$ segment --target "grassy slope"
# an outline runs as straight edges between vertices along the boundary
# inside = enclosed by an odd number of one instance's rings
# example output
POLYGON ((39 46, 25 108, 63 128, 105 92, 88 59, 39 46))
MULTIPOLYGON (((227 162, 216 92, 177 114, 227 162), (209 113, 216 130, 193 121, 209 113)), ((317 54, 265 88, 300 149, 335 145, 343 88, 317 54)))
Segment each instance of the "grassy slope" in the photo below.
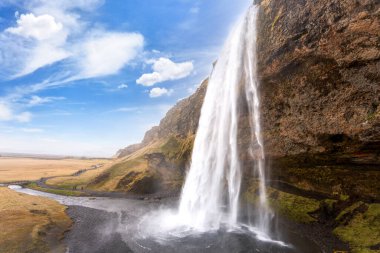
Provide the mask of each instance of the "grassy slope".
POLYGON ((17 193, 4 187, 0 187, 0 221, 0 253, 38 252, 65 252, 65 248, 61 241, 63 237, 63 233, 69 229, 71 225, 71 221, 65 212, 65 207, 52 200, 44 198, 17 193))
POLYGON ((86 171, 86 172, 78 176, 65 176, 53 178, 46 181, 47 186, 48 185, 55 186, 60 188, 70 190, 75 188, 78 189, 85 188, 89 182, 93 180, 101 174, 109 169, 109 168, 115 163, 111 162, 106 163, 103 167, 93 170, 86 171))
POLYGON ((145 180, 149 179, 158 181, 162 181, 166 188, 180 188, 183 179, 180 170, 161 169, 160 171, 148 168, 148 161, 145 155, 156 153, 164 154, 166 160, 171 162, 180 169, 190 157, 194 136, 190 135, 187 138, 181 138, 172 136, 166 139, 161 140, 157 140, 149 144, 126 157, 116 160, 111 164, 106 165, 105 167, 95 171, 89 171, 84 173, 78 177, 67 176, 52 179, 47 181, 47 184, 69 190, 74 188, 79 189, 88 189, 96 191, 130 191, 140 184, 144 184, 145 180))

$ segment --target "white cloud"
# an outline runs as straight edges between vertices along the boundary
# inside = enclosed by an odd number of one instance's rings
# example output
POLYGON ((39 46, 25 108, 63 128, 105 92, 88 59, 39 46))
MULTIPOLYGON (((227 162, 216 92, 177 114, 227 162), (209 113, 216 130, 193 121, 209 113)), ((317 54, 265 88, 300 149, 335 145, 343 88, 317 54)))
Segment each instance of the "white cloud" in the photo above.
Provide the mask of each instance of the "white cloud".
POLYGON ((118 89, 124 89, 128 88, 128 85, 123 83, 124 84, 120 84, 118 87, 118 89))
POLYGON ((43 129, 35 128, 23 128, 20 130, 26 133, 39 133, 43 132, 43 129))
POLYGON ((0 103, 0 121, 17 121, 23 123, 31 121, 32 115, 30 112, 23 112, 19 114, 15 114, 12 110, 8 105, 4 103, 0 103))
POLYGON ((7 32, 21 36, 27 38, 33 38, 39 40, 46 40, 51 38, 57 35, 61 31, 63 27, 62 23, 56 22, 55 18, 50 15, 44 14, 46 15, 36 16, 32 13, 27 14, 22 14, 17 21, 17 27, 13 27, 6 29, 6 33, 7 32))
POLYGON ((56 100, 63 100, 66 98, 64 97, 46 97, 32 96, 28 103, 31 107, 32 106, 40 105, 52 102, 56 100))
POLYGON ((142 51, 144 43, 144 37, 137 33, 115 32, 104 31, 97 28, 92 28, 90 23, 83 20, 82 15, 86 12, 93 11, 105 2, 102 0, 57 0, 53 1, 39 0, 8 0, 10 4, 22 6, 26 13, 20 15, 16 12, 16 24, 0 32, 0 75, 8 79, 12 79, 28 75, 42 68, 63 60, 67 60, 60 71, 61 79, 65 79, 65 83, 76 80, 116 74, 136 57, 142 51))
POLYGON ((32 117, 32 114, 29 112, 24 112, 20 114, 14 116, 14 119, 22 123, 25 123, 30 121, 32 117))
POLYGON ((149 95, 152 98, 160 97, 164 95, 170 96, 173 92, 173 90, 172 89, 168 90, 165 88, 161 88, 157 87, 152 89, 151 88, 149 95))
POLYGON ((118 73, 121 69, 138 55, 138 53, 142 51, 144 43, 144 38, 141 34, 135 33, 103 33, 96 35, 85 42, 81 47, 83 54, 79 60, 79 67, 81 71, 78 78, 90 78, 104 76, 118 73))
POLYGON ((189 61, 188 62, 176 63, 167 58, 162 57, 157 60, 151 61, 147 63, 153 63, 153 68, 152 66, 153 71, 152 73, 144 74, 136 81, 139 84, 146 86, 153 86, 154 84, 170 80, 176 80, 184 78, 190 75, 194 68, 193 63, 189 61))
POLYGON ((16 11, 17 26, 8 28, 4 32, 0 41, 0 44, 4 51, 9 50, 13 53, 9 54, 3 54, 7 57, 2 61, 11 61, 15 63, 10 70, 15 71, 12 75, 12 79, 30 74, 43 67, 62 60, 70 56, 70 53, 64 48, 69 32, 61 22, 56 21, 56 18, 49 14, 37 15, 30 13, 19 16, 16 11))
POLYGON ((12 119, 12 112, 9 107, 4 104, 0 103, 0 120, 3 121, 8 121, 12 119))
POLYGON ((137 111, 141 108, 137 107, 122 107, 115 110, 117 112, 130 112, 137 111))
MULTIPOLYGON (((52 1, 40 0, 5 0, 4 5, 11 4, 22 8, 27 13, 19 15, 18 11, 15 14, 16 19, 16 24, 0 33, 0 67, 1 65, 0 74, 7 79, 12 79, 24 76, 32 73, 41 68, 63 60, 72 56, 75 45, 83 42, 89 28, 89 23, 82 20, 82 13, 92 11, 102 5, 105 0, 56 0, 52 1)), ((74 72, 76 71, 68 68, 63 71, 74 72)))
POLYGON ((41 68, 52 64, 65 59, 70 56, 70 53, 58 47, 52 45, 46 44, 40 44, 32 51, 25 61, 25 65, 22 70, 13 76, 13 78, 24 76, 32 73, 41 68))

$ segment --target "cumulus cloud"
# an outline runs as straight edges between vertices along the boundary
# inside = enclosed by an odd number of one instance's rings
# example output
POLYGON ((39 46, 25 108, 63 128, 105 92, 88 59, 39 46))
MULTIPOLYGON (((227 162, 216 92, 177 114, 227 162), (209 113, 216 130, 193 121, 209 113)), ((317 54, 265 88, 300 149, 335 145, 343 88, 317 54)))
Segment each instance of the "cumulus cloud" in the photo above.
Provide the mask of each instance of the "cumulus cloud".
POLYGON ((161 88, 157 87, 152 89, 151 89, 149 93, 149 95, 151 98, 155 98, 160 97, 164 95, 170 96, 173 92, 173 90, 172 89, 168 90, 165 88, 161 88))
POLYGON ((193 63, 189 61, 188 62, 176 63, 167 58, 162 57, 157 60, 150 61, 149 63, 153 64, 153 72, 151 73, 143 74, 136 82, 144 86, 153 86, 154 84, 170 80, 176 80, 184 78, 190 75, 194 68, 193 63))
POLYGON ((6 29, 6 33, 7 32, 21 36, 27 38, 33 38, 39 40, 46 40, 51 38, 57 35, 61 30, 62 32, 63 25, 55 20, 53 16, 45 14, 46 15, 36 16, 32 13, 28 14, 22 14, 17 21, 17 27, 13 27, 6 29))
POLYGON ((88 40, 81 46, 83 54, 79 61, 79 66, 81 70, 80 74, 80 78, 90 78, 104 76, 118 73, 121 69, 138 55, 138 53, 142 51, 144 43, 144 38, 141 34, 135 33, 102 33, 97 35, 96 35, 88 40))
POLYGON ((16 11, 16 26, 7 28, 0 38, 0 43, 4 57, 3 61, 8 61, 10 60, 15 63, 11 69, 12 72, 16 67, 16 72, 12 74, 12 78, 15 78, 30 74, 43 67, 62 60, 70 56, 70 53, 64 48, 69 32, 62 23, 57 21, 56 18, 48 14, 36 15, 33 13, 21 14, 20 17, 16 11), (10 50, 10 54, 3 53, 10 50))
POLYGON ((68 59, 62 72, 68 75, 67 80, 71 81, 79 79, 98 77, 117 73, 141 52, 144 42, 144 37, 137 33, 125 33, 102 31, 92 28, 89 23, 82 20, 82 14, 93 10, 103 4, 104 0, 57 0, 53 1, 31 0, 19 0, 22 7, 28 12, 20 15, 16 12, 16 24, 4 30, 0 35, 0 55, 1 75, 12 78, 18 78, 33 73, 37 70, 63 60, 68 59))
POLYGON ((1 103, 0 104, 0 121, 17 121, 23 123, 31 121, 32 115, 30 112, 23 112, 19 114, 15 114, 7 104, 1 103))

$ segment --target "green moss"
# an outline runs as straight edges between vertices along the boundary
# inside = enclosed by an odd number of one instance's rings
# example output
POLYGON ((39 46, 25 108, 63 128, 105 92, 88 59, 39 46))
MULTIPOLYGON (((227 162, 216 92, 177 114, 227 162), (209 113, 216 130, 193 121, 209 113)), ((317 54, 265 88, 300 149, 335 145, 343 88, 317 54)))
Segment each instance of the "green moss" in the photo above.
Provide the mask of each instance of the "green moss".
POLYGON ((280 191, 277 199, 269 199, 271 206, 278 210, 280 214, 287 216, 293 220, 304 223, 309 223, 315 221, 315 218, 311 217, 309 213, 313 212, 319 209, 320 203, 319 201, 312 199, 281 192, 280 191))
POLYGON ((176 137, 172 136, 171 136, 166 143, 161 146, 162 153, 164 153, 169 159, 173 159, 176 158, 180 145, 180 143, 178 139, 176 137))
POLYGON ((336 218, 335 220, 338 221, 340 221, 343 216, 349 213, 353 213, 352 212, 363 204, 364 204, 364 203, 360 201, 355 203, 349 207, 345 209, 341 212, 339 214, 336 218))
POLYGON ((340 196, 339 194, 339 198, 341 201, 345 201, 349 200, 350 196, 348 195, 341 194, 340 196))
MULTIPOLYGON (((320 205, 320 201, 291 194, 279 191, 272 188, 268 188, 267 191, 268 201, 271 208, 280 214, 292 220, 303 223, 309 223, 317 220, 309 214, 319 209, 320 205)), ((250 189, 245 193, 245 199, 251 203, 255 204, 258 199, 257 193, 257 188, 255 185, 251 185, 250 189)))
POLYGON ((330 214, 331 213, 334 211, 335 207, 334 207, 337 202, 339 201, 331 199, 330 199, 326 199, 320 202, 321 204, 321 208, 327 208, 327 210, 330 214))
POLYGON ((27 183, 26 187, 35 190, 50 193, 59 195, 68 196, 83 196, 84 194, 80 192, 76 191, 65 190, 57 189, 51 189, 39 187, 36 183, 33 182, 28 184, 27 183))
POLYGON ((358 253, 364 253, 368 252, 371 253, 380 252, 379 250, 371 250, 370 247, 380 244, 380 204, 370 204, 367 211, 363 213, 358 213, 351 219, 347 225, 343 224, 335 229, 334 232, 340 239, 348 243, 353 250, 351 252, 358 253))
POLYGON ((169 159, 174 162, 181 163, 188 161, 191 155, 193 147, 195 136, 193 135, 189 135, 185 138, 178 138, 173 136, 169 138, 167 142, 163 145, 162 144, 161 149, 160 151, 169 159))

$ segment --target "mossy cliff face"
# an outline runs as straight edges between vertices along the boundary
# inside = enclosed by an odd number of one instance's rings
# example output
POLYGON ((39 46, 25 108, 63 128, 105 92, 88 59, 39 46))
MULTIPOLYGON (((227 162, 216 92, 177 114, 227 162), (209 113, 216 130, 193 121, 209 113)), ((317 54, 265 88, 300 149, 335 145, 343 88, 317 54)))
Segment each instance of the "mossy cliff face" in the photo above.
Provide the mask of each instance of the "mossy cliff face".
MULTIPOLYGON (((365 198, 369 201, 380 201, 380 112, 380 2, 375 0, 322 0, 318 1, 306 0, 292 0, 284 1, 264 0, 259 2, 261 9, 259 17, 258 46, 258 63, 261 82, 261 107, 266 153, 272 169, 272 177, 311 191, 319 191, 333 195, 349 195, 365 198)), ((246 138, 241 137, 243 147, 246 138)))
MULTIPOLYGON (((261 113, 263 133, 268 164, 271 169, 268 193, 269 201, 273 208, 281 214, 299 222, 316 222, 332 230, 332 233, 348 244, 353 252, 380 252, 380 230, 378 224, 380 213, 378 207, 374 202, 380 202, 380 21, 380 2, 375 0, 289 0, 285 1, 263 0, 257 1, 261 8, 259 17, 258 46, 258 62, 261 85, 261 113)), ((246 147, 245 137, 247 131, 241 130, 241 147, 246 147)), ((241 120, 243 129, 247 124, 243 114, 241 120)), ((243 155, 246 167, 252 162, 243 155)), ((246 194, 253 192, 249 183, 246 194)))

